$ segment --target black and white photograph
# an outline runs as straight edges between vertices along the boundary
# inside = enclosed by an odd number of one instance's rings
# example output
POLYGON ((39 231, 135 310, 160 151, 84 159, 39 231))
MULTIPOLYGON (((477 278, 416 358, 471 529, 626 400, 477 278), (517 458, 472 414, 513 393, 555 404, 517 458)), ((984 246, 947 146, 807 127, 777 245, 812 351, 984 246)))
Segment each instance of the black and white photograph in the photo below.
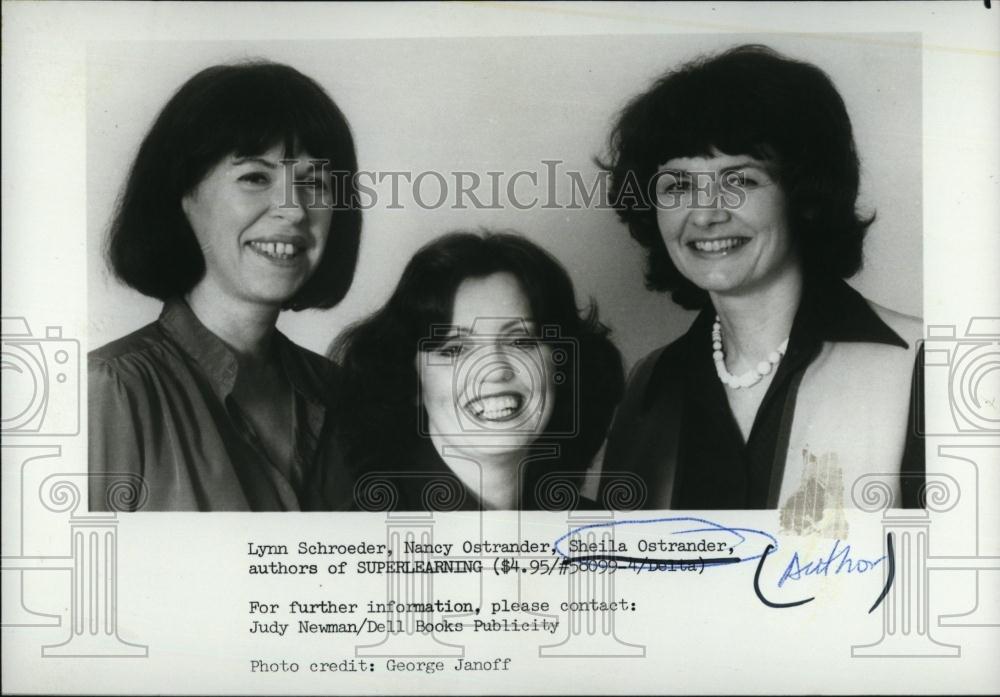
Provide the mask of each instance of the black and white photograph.
POLYGON ((924 464, 912 387, 922 323, 920 54, 869 43, 847 52, 843 41, 758 36, 598 37, 357 41, 346 47, 317 43, 146 47, 126 43, 91 47, 88 170, 105 195, 91 210, 91 325, 111 340, 88 354, 89 462, 106 486, 90 486, 91 505, 100 509, 126 473, 140 483, 142 510, 346 510, 365 505, 373 475, 393 490, 394 507, 494 510, 547 508, 552 485, 590 488, 571 501, 596 508, 620 470, 641 479, 641 507, 653 509, 792 509, 820 496, 819 509, 844 507, 844 486, 868 471, 898 471, 892 495, 905 506, 916 507, 924 464), (135 84, 125 70, 162 76, 163 103, 146 103, 150 126, 114 114, 136 114, 135 84), (417 75, 368 79, 380 92, 370 101, 341 56, 386 72, 405 59, 417 75), (611 54, 620 60, 575 71, 582 57, 611 54), (443 495, 427 500, 421 489, 437 482, 443 495), (118 187, 101 173, 123 172, 118 187), (385 116, 408 114, 395 129, 385 116))
POLYGON ((827 3, 684 3, 256 4, 138 3, 44 6, 4 2, 3 661, 6 693, 609 693, 980 692, 1000 676, 989 660, 1000 642, 999 565, 988 491, 1000 483, 1000 310, 995 275, 996 83, 1000 68, 1000 25, 990 4, 873 3, 849 20, 827 3), (767 622, 778 639, 765 647, 754 624, 767 622), (711 666, 718 651, 733 656, 723 671, 711 666))

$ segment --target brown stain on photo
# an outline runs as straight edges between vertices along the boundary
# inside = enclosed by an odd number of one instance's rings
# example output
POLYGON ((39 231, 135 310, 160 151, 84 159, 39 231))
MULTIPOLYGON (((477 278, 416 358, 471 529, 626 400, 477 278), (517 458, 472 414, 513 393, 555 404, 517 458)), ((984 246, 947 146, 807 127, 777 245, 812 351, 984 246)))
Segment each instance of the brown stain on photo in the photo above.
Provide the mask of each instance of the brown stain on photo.
POLYGON ((817 455, 803 448, 804 467, 802 481, 797 491, 789 497, 780 510, 781 531, 802 536, 811 535, 834 539, 846 539, 849 528, 844 513, 844 493, 843 472, 835 452, 817 455))

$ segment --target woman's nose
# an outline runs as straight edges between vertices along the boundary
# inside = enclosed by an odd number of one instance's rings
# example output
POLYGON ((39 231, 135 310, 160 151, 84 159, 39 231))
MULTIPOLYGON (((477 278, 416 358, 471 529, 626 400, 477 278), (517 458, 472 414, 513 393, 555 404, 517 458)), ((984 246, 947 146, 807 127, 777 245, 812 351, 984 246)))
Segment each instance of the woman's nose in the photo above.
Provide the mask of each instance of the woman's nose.
POLYGON ((517 373, 508 356, 500 349, 491 360, 490 366, 484 371, 483 380, 489 382, 508 382, 514 379, 517 373))
POLYGON ((275 187, 272 199, 272 207, 276 215, 294 224, 300 222, 306 215, 307 197, 292 181, 281 187, 275 187))
POLYGON ((717 204, 710 207, 704 208, 697 208, 690 213, 691 222, 700 227, 706 227, 720 223, 723 223, 729 220, 729 211, 717 204))
POLYGON ((693 198, 689 206, 689 214, 691 222, 700 227, 704 227, 728 221, 730 217, 730 213, 723 199, 723 191, 719 181, 713 177, 705 181, 699 182, 699 186, 695 189, 693 198))
POLYGON ((691 208, 689 214, 690 221, 695 225, 701 227, 707 227, 715 224, 727 222, 730 218, 730 212, 723 204, 721 195, 714 191, 712 198, 706 202, 701 202, 691 208))

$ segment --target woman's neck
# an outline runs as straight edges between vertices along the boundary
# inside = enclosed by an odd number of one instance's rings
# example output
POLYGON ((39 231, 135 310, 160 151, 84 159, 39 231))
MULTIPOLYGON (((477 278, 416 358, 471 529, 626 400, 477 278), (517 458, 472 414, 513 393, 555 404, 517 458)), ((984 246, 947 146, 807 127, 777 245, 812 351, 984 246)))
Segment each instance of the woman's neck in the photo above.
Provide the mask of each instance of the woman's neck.
MULTIPOLYGON (((517 507, 519 468, 521 462, 520 453, 506 454, 499 456, 475 456, 456 453, 441 456, 443 460, 465 486, 480 497, 484 508, 492 510, 511 510, 517 507)), ((440 454, 442 449, 435 444, 440 454)))
POLYGON ((736 372, 754 367, 776 349, 789 336, 794 318, 803 292, 803 278, 799 266, 792 266, 781 276, 752 293, 730 294, 711 293, 711 298, 722 325, 723 343, 726 356, 725 361, 730 371, 736 372))
POLYGON ((276 323, 280 308, 265 304, 235 300, 231 296, 221 293, 204 280, 186 296, 186 300, 197 318, 214 334, 235 351, 242 362, 255 363, 268 360, 276 323))

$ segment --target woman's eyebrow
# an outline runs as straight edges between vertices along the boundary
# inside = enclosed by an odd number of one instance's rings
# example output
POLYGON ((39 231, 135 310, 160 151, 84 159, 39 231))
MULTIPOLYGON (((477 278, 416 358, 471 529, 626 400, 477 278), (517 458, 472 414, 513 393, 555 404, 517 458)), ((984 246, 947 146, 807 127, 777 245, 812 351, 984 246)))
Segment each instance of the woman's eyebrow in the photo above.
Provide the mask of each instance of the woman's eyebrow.
POLYGON ((510 320, 501 327, 500 331, 505 332, 516 329, 528 331, 530 327, 536 324, 534 320, 530 318, 515 318, 510 320))
POLYGON ((756 169, 766 172, 767 168, 764 163, 757 161, 745 161, 723 167, 719 172, 723 174, 738 170, 751 168, 756 169))
POLYGON ((238 157, 233 159, 233 165, 239 165, 249 163, 255 163, 272 169, 276 169, 278 165, 276 162, 271 161, 259 156, 249 156, 247 157, 238 157))
MULTIPOLYGON (((514 330, 530 331, 537 323, 532 318, 512 318, 499 327, 495 334, 499 334, 508 333, 514 330)), ((447 327, 447 334, 443 337, 448 339, 469 336, 473 336, 472 328, 462 325, 452 325, 447 327)))
POLYGON ((468 327, 455 325, 447 326, 447 332, 443 337, 449 339, 463 336, 467 336, 471 334, 471 330, 468 327))
MULTIPOLYGON (((767 165, 763 162, 755 160, 747 160, 724 166, 719 171, 719 173, 726 173, 742 169, 752 168, 767 171, 767 165)), ((657 171, 661 174, 667 174, 678 177, 688 176, 693 172, 701 172, 705 170, 694 168, 686 169, 675 167, 662 167, 657 171)))

